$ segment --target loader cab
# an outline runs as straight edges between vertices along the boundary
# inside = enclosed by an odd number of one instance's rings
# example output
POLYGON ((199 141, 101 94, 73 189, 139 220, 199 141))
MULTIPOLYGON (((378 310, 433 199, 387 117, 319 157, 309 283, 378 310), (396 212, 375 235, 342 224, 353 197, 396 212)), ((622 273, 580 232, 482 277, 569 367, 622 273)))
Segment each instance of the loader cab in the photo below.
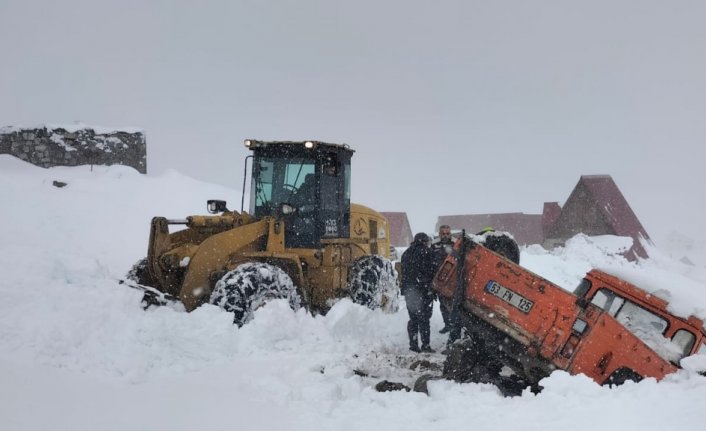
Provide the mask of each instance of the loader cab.
POLYGON ((250 197, 250 213, 257 218, 268 216, 284 219, 285 225, 285 248, 319 248, 321 239, 349 238, 350 232, 350 161, 353 151, 348 146, 311 141, 301 142, 269 142, 246 140, 244 145, 253 151, 253 162, 250 197))

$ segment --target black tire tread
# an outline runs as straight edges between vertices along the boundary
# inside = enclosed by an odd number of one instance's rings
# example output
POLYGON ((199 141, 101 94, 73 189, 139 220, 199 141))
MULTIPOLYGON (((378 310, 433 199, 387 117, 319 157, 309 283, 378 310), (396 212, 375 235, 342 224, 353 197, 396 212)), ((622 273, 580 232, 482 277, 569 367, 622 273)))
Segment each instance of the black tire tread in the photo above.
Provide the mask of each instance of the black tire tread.
POLYGON ((209 302, 220 307, 234 315, 234 323, 240 326, 252 320, 254 311, 268 301, 274 299, 287 299, 291 308, 296 311, 301 305, 301 299, 289 275, 279 267, 261 262, 248 262, 225 274, 216 284, 211 295, 209 302))
POLYGON ((348 285, 350 297, 354 303, 365 306, 371 309, 383 308, 389 311, 396 311, 399 295, 399 290, 396 283, 397 273, 392 262, 382 256, 376 255, 371 255, 362 257, 355 260, 349 270, 349 278, 348 285))

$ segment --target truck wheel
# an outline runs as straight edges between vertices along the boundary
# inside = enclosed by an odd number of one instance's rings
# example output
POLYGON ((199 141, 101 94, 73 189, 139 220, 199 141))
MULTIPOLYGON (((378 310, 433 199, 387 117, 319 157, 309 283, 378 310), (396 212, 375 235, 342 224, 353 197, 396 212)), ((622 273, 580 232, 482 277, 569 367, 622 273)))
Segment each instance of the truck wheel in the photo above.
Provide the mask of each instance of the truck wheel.
POLYGON ((449 347, 446 353, 446 359, 443 366, 443 372, 442 374, 444 378, 458 382, 467 382, 472 380, 473 371, 479 359, 479 355, 476 347, 469 338, 464 340, 459 340, 449 347))
POLYGON ((125 278, 140 285, 154 287, 156 283, 149 273, 147 266, 147 258, 145 257, 136 262, 127 274, 125 278))
POLYGON ((397 286, 397 274, 391 261, 379 255, 362 256, 354 262, 349 270, 349 279, 348 284, 350 296, 354 303, 366 306, 371 309, 381 308, 385 311, 390 312, 397 311, 399 300, 399 290, 397 286))
POLYGON ((494 231, 484 234, 485 238, 484 246, 494 252, 503 256, 514 263, 519 264, 520 260, 520 252, 518 244, 509 234, 502 232, 496 232, 494 231))
POLYGON ((297 311, 301 306, 301 300, 292 280, 287 273, 278 267, 265 263, 255 262, 241 264, 236 269, 225 274, 216 284, 210 298, 210 303, 218 306, 234 314, 234 323, 240 326, 252 320, 254 311, 261 307, 268 301, 274 299, 287 299, 291 308, 297 311))
POLYGON ((619 368, 611 374, 611 375, 602 385, 619 386, 623 384, 628 381, 639 382, 644 378, 633 370, 626 368, 619 368))

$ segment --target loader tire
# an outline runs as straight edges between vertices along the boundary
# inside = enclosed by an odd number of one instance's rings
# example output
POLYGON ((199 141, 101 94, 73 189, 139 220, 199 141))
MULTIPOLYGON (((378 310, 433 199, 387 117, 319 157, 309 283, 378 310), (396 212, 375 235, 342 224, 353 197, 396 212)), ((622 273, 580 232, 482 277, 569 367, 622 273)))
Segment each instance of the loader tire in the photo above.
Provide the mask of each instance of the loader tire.
POLYGON ((362 256, 354 262, 349 270, 348 288, 350 296, 353 302, 373 309, 381 308, 387 312, 397 312, 399 301, 399 290, 397 284, 397 273, 391 261, 379 255, 362 256))
POLYGON ((508 234, 501 232, 492 232, 485 235, 485 239, 484 246, 494 252, 501 255, 516 264, 519 264, 520 260, 520 251, 517 242, 508 234))
POLYGON ((234 315, 234 323, 241 326, 252 320, 254 311, 263 306, 267 301, 275 299, 286 299, 293 310, 298 310, 301 306, 301 299, 292 280, 288 274, 280 268, 266 263, 256 262, 249 262, 239 266, 234 270, 227 273, 216 283, 209 302, 220 307, 234 315))
POLYGON ((127 274, 125 278, 140 285, 154 287, 156 283, 150 274, 147 267, 147 258, 143 258, 136 262, 127 274))

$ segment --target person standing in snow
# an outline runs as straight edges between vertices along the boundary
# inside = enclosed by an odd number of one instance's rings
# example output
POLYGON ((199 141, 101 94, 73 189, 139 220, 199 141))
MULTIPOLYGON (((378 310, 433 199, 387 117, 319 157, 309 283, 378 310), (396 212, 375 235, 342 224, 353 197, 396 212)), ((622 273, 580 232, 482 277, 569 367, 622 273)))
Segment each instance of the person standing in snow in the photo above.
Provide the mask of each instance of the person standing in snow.
POLYGON ((434 296, 431 286, 432 280, 437 268, 433 253, 429 245, 430 239, 425 233, 417 233, 409 247, 403 254, 401 260, 402 274, 401 291, 405 298, 409 317, 407 328, 411 350, 415 352, 434 352, 430 346, 430 321, 432 314, 432 307, 434 296), (421 350, 418 344, 421 337, 421 350))
MULTIPOLYGON (((450 225, 442 225, 439 229, 439 241, 432 245, 432 250, 434 254, 436 272, 440 268, 447 256, 452 250, 453 244, 450 225)), ((451 327, 450 319, 451 311, 446 308, 441 302, 440 304, 440 308, 444 324, 444 327, 439 332, 443 334, 450 331, 451 327)))

